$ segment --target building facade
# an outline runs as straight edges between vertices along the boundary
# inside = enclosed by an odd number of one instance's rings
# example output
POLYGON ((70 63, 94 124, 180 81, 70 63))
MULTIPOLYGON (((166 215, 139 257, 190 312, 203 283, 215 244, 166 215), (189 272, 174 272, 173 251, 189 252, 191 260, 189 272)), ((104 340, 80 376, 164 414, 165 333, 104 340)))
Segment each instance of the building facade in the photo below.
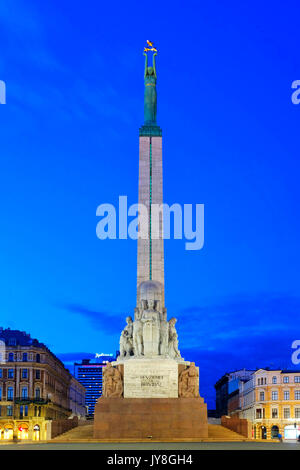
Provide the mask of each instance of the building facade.
POLYGON ((214 387, 216 391, 216 417, 220 418, 229 414, 234 410, 238 409, 239 399, 238 393, 239 391, 239 382, 241 381, 246 382, 251 376, 254 371, 250 370, 243 369, 232 372, 224 374, 216 383, 214 387))
MULTIPOLYGON (((69 418, 72 414, 70 399, 70 385, 72 381, 72 376, 62 363, 43 343, 31 338, 29 334, 16 330, 0 329, 0 439, 19 439, 42 440, 49 438, 50 421, 69 418)), ((78 383, 77 387, 84 395, 84 388, 78 383)))
POLYGON ((103 369, 107 364, 109 362, 115 361, 115 357, 110 356, 106 357, 102 357, 101 361, 93 362, 89 359, 83 359, 81 363, 74 363, 74 374, 77 380, 85 387, 86 391, 85 400, 85 404, 87 408, 87 413, 89 418, 93 418, 94 415, 95 405, 99 397, 102 396, 103 374, 103 369))
MULTIPOLYGON (((240 408, 238 411, 239 417, 248 419, 252 423, 253 433, 253 438, 260 439, 269 439, 276 438, 279 432, 285 440, 297 439, 300 434, 300 370, 277 370, 259 369, 253 373, 249 381, 240 384, 239 394, 240 398, 240 408)), ((233 410, 232 414, 237 413, 233 410)))

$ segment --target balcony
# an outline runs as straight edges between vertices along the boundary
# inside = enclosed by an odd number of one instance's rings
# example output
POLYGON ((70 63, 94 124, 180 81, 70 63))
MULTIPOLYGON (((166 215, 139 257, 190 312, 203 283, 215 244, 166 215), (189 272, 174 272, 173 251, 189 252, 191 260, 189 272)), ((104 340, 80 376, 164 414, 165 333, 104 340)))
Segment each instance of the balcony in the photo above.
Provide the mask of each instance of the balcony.
POLYGON ((14 399, 14 403, 16 404, 25 405, 32 404, 30 403, 37 405, 45 405, 49 403, 51 401, 48 399, 46 399, 34 397, 17 397, 14 399))

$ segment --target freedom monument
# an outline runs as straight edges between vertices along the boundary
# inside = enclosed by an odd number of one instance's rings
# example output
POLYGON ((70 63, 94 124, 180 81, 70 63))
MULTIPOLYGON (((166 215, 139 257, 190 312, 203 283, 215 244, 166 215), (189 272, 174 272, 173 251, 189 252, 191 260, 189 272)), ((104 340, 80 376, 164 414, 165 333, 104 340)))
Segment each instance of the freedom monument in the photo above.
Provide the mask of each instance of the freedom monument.
POLYGON ((194 363, 185 361, 181 356, 176 328, 176 318, 167 319, 164 295, 164 259, 163 216, 153 218, 154 207, 163 204, 162 137, 162 130, 157 124, 157 93, 156 89, 157 77, 155 59, 158 53, 151 42, 147 41, 148 45, 144 50, 145 60, 144 123, 139 132, 139 203, 147 209, 147 220, 139 215, 139 232, 147 235, 138 237, 137 274, 137 295, 133 321, 129 315, 120 337, 120 355, 116 361, 107 365, 103 373, 103 396, 99 398, 95 408, 94 438, 101 439, 195 439, 207 437, 208 433, 206 404, 199 394, 199 370, 194 363), (152 66, 148 64, 149 59, 148 55, 152 57, 152 66))

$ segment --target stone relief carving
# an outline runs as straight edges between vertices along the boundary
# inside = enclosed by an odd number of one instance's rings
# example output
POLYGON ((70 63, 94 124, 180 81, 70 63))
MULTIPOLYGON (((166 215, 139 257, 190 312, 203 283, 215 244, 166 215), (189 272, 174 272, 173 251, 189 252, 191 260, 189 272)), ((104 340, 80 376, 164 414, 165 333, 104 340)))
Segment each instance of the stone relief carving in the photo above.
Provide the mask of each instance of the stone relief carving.
POLYGON ((104 367, 103 374, 103 396, 107 398, 110 397, 110 398, 114 397, 118 398, 123 396, 123 382, 121 374, 117 368, 114 368, 109 362, 105 368, 104 367))
POLYGON ((179 397, 186 398, 194 398, 199 397, 199 375, 198 370, 193 362, 191 365, 182 371, 179 376, 178 387, 179 397))

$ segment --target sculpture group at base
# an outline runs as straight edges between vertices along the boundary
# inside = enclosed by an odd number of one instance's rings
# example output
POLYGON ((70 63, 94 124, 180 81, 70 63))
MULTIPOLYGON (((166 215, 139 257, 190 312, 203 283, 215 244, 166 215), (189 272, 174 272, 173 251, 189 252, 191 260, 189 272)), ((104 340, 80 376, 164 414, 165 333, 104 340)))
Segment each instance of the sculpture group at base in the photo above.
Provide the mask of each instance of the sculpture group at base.
POLYGON ((179 376, 178 389, 178 393, 179 397, 184 398, 195 398, 199 397, 199 373, 197 368, 196 368, 194 363, 191 363, 189 367, 182 371, 179 376))
POLYGON ((104 367, 103 374, 103 395, 105 398, 112 397, 120 398, 123 394, 123 382, 121 374, 119 370, 111 365, 109 362, 105 368, 104 367))
MULTIPOLYGON (((194 363, 192 363, 180 372, 178 379, 178 398, 199 398, 199 373, 194 363)), ((103 396, 106 398, 121 398, 123 395, 123 379, 122 375, 120 371, 117 367, 113 367, 111 363, 108 363, 103 372, 103 396)))
POLYGON ((131 356, 139 357, 144 356, 149 357, 158 356, 162 356, 170 358, 181 358, 180 352, 178 348, 178 336, 175 326, 177 319, 172 317, 168 322, 166 316, 166 309, 158 310, 158 301, 151 299, 142 299, 140 308, 135 308, 135 318, 134 322, 130 316, 126 318, 127 325, 122 331, 120 339, 120 359, 127 358, 131 356))

